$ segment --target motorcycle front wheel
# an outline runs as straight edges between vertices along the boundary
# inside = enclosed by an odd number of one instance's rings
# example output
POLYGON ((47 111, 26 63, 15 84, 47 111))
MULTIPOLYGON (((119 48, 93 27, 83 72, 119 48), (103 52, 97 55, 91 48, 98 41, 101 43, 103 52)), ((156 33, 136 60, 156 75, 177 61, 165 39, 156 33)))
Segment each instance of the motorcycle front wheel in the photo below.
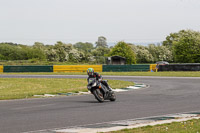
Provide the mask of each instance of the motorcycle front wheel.
POLYGON ((96 99, 100 102, 104 102, 104 98, 103 93, 99 90, 101 89, 97 89, 93 90, 93 93, 96 99))

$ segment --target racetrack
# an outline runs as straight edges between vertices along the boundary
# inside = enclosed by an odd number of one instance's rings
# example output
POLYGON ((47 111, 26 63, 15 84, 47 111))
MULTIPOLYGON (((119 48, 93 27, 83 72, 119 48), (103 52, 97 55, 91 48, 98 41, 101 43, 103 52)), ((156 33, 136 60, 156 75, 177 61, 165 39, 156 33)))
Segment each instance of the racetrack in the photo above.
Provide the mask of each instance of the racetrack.
MULTIPOLYGON (((190 77, 192 78, 178 77, 147 77, 125 76, 104 76, 104 78, 109 79, 116 79, 136 82, 137 83, 144 83, 150 86, 144 89, 130 91, 117 93, 117 102, 109 102, 99 103, 95 100, 93 95, 70 96, 66 97, 46 98, 33 99, 0 101, 0 132, 9 133, 23 132, 64 127, 89 124, 105 122, 121 120, 139 118, 146 117, 176 113, 196 111, 200 111, 200 78, 190 77)), ((0 77, 15 78, 86 78, 86 76, 77 76, 55 75, 0 75, 0 77)))

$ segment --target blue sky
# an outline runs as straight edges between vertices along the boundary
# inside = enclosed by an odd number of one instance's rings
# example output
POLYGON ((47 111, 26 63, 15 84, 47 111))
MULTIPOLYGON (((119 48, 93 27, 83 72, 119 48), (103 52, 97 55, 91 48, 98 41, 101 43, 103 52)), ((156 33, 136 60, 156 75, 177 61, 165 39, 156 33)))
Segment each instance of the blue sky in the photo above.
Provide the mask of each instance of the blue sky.
POLYGON ((46 44, 53 44, 57 41, 62 41, 66 43, 85 42, 90 42, 95 43, 99 36, 105 36, 108 42, 113 42, 124 41, 133 43, 148 42, 156 42, 163 41, 167 35, 173 32, 177 32, 183 29, 192 29, 198 31, 200 30, 200 0, 0 0, 0 42, 10 42, 21 43, 31 45, 36 41, 45 43, 46 44))

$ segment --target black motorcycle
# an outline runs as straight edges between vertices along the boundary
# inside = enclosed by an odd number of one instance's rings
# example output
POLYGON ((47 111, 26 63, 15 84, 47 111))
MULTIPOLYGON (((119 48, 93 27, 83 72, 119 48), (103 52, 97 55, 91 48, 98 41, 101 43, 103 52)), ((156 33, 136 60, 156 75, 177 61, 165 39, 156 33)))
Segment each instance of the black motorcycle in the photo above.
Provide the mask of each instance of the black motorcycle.
POLYGON ((114 92, 113 91, 109 91, 107 87, 103 84, 103 82, 107 82, 106 80, 102 81, 95 80, 97 79, 95 78, 89 78, 88 84, 87 86, 88 90, 92 93, 99 102, 104 102, 104 100, 116 101, 114 100, 116 100, 116 96, 114 92))

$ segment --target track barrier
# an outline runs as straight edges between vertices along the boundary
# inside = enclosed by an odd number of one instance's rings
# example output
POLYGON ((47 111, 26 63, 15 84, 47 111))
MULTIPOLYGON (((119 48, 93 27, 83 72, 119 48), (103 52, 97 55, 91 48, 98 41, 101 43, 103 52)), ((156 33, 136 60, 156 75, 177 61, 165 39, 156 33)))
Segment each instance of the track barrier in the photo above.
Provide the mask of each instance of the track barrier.
POLYGON ((53 72, 86 72, 88 68, 93 68, 95 72, 102 72, 102 65, 54 65, 53 68, 53 72))

